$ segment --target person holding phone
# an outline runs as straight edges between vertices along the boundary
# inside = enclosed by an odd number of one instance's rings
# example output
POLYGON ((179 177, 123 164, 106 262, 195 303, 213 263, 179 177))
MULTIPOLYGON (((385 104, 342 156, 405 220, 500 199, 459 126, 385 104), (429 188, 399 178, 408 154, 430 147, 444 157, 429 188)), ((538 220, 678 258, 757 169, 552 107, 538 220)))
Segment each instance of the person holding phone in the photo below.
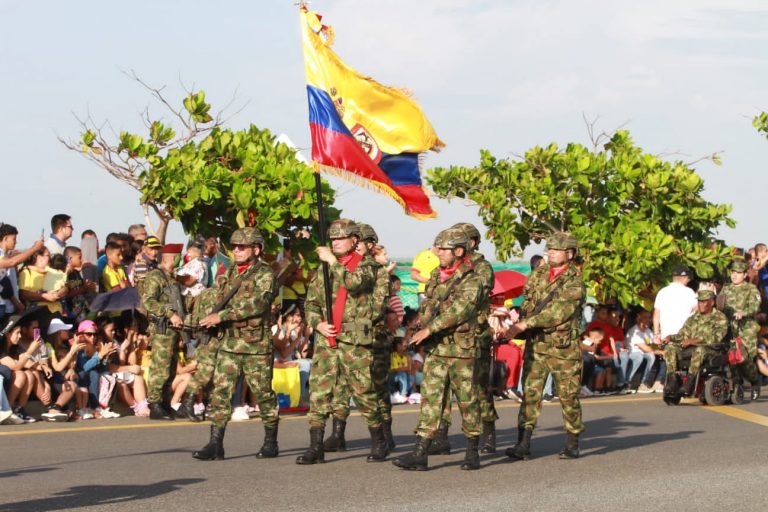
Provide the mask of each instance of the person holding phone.
MULTIPOLYGON (((11 385, 9 389, 7 398, 12 410, 12 414, 4 420, 3 424, 14 424, 31 423, 37 421, 27 415, 24 408, 28 401, 31 391, 31 384, 28 380, 24 365, 39 348, 39 343, 32 343, 25 351, 21 351, 18 346, 21 335, 21 329, 17 324, 6 336, 0 354, 0 364, 11 370, 11 385)), ((10 321, 15 321, 13 316, 10 321)))
MULTIPOLYGON (((48 355, 49 365, 52 370, 52 376, 47 379, 50 387, 56 399, 46 412, 41 415, 44 420, 52 422, 65 422, 69 420, 69 416, 65 411, 68 405, 76 396, 78 392, 76 372, 74 370, 76 355, 83 347, 82 343, 67 344, 70 337, 69 331, 73 326, 65 323, 58 318, 54 318, 49 325, 47 332, 48 342, 44 345, 48 355)), ((82 393, 78 400, 84 403, 87 399, 87 394, 82 393)))

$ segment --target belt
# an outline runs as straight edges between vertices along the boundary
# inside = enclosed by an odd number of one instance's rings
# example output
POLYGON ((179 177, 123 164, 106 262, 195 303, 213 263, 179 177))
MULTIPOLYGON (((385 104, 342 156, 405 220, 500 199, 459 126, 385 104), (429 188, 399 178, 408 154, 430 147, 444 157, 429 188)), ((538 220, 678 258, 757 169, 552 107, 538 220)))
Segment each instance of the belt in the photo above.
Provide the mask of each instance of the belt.
POLYGON ((370 334, 372 330, 372 326, 368 325, 362 325, 353 322, 341 323, 341 331, 354 332, 358 332, 362 331, 364 335, 370 334))

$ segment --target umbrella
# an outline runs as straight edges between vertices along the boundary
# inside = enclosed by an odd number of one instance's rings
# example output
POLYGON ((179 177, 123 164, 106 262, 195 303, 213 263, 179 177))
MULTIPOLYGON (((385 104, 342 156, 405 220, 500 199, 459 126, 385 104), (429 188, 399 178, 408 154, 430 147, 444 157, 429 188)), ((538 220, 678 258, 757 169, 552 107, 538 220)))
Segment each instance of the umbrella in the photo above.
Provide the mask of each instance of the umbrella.
POLYGON ((512 270, 502 270, 494 273, 495 281, 494 287, 490 295, 496 301, 502 301, 518 297, 522 294, 527 277, 522 273, 512 270))
POLYGON ((30 306, 21 312, 10 316, 7 323, 0 332, 0 337, 8 334, 13 328, 16 325, 25 317, 38 314, 41 308, 40 308, 35 304, 30 306))
POLYGON ((137 290, 133 286, 118 290, 99 294, 94 298, 89 307, 90 311, 120 311, 134 309, 140 307, 140 299, 137 290))

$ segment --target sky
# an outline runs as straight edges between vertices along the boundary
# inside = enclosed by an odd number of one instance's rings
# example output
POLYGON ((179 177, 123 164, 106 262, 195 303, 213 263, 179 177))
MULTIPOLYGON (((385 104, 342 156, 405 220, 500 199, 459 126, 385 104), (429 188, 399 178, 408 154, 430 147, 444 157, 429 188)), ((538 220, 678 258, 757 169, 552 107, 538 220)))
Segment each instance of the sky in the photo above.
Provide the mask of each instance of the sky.
MULTIPOLYGON (((608 132, 623 126, 646 151, 688 161, 720 151, 723 166, 702 162, 695 167, 705 181, 705 197, 710 201, 732 204, 736 228, 721 228, 719 236, 737 247, 768 240, 759 206, 768 187, 768 141, 751 127, 751 117, 768 106, 768 3, 761 0, 588 0, 574 1, 408 0, 317 0, 310 4, 336 32, 335 51, 351 66, 385 84, 411 89, 447 147, 439 154, 430 154, 426 166, 476 165, 483 147, 501 158, 523 153, 533 145, 589 143, 584 118, 597 119, 597 129, 608 132)), ((108 122, 115 130, 143 131, 140 114, 147 106, 152 116, 170 118, 148 92, 124 74, 132 69, 152 86, 166 86, 167 96, 179 106, 187 88, 204 89, 215 110, 237 94, 235 105, 245 108, 228 122, 234 130, 253 124, 290 137, 308 156, 310 141, 298 11, 292 0, 273 0, 213 2, 195 1, 72 2, 1 0, 0 5, 0 141, 3 194, 0 204, 0 220, 19 227, 19 246, 28 246, 57 212, 71 214, 76 233, 93 228, 101 238, 144 220, 138 193, 81 156, 64 148, 56 137, 77 138, 80 129, 74 115, 108 122)), ((373 224, 392 257, 408 258, 429 245, 438 231, 462 220, 480 224, 476 207, 463 201, 432 200, 439 217, 424 222, 408 217, 391 198, 330 178, 338 193, 337 204, 346 216, 373 224)), ((185 237, 179 225, 173 225, 167 241, 182 241, 185 237)), ((480 250, 493 257, 492 244, 484 243, 480 250)))

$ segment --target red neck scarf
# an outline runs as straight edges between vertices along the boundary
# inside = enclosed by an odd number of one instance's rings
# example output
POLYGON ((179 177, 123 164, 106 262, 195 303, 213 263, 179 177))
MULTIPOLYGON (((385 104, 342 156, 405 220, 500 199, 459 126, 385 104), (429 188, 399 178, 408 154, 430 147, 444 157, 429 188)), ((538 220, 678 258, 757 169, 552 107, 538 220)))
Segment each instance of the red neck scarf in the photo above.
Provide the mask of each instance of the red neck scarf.
POLYGON ((464 261, 464 259, 458 259, 451 267, 447 268, 440 268, 440 282, 442 283, 446 281, 449 277, 455 273, 455 272, 461 265, 464 261))
POLYGON ((556 279, 568 269, 570 265, 566 264, 560 267, 550 267, 549 272, 549 282, 551 282, 555 280, 556 279))
POLYGON ((242 264, 236 264, 236 269, 239 276, 241 274, 250 267, 251 263, 251 260, 247 262, 242 264))
MULTIPOLYGON (((340 282, 333 308, 332 317, 333 315, 333 323, 337 333, 341 333, 341 327, 348 295, 347 289, 340 282)), ((338 257, 339 263, 345 267, 350 272, 354 272, 360 262, 363 258, 363 256, 354 251, 346 255, 338 257)), ((336 348, 336 338, 328 338, 329 347, 336 348)))

